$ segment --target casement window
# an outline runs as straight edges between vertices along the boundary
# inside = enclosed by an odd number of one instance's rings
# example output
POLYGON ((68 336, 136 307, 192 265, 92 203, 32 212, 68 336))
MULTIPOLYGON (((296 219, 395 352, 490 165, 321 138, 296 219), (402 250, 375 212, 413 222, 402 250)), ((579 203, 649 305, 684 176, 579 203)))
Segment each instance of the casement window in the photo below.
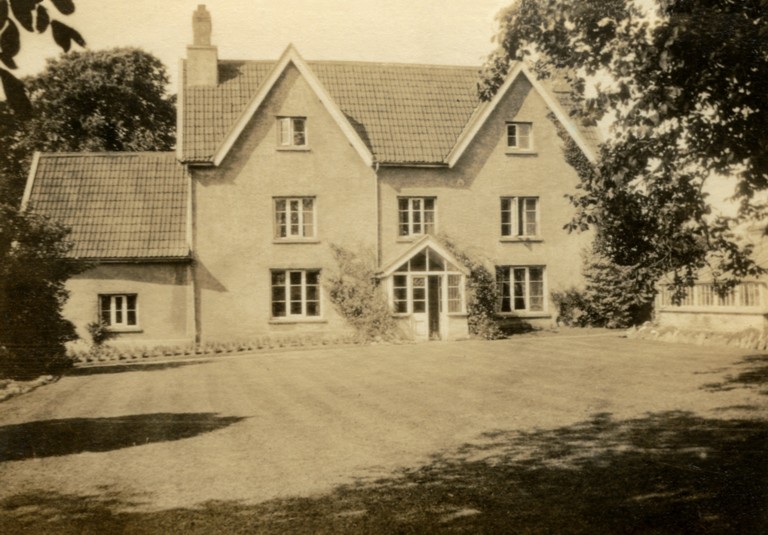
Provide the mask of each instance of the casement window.
POLYGON ((535 267, 529 266, 499 266, 497 270, 497 278, 499 301, 499 312, 508 313, 544 312, 544 268, 539 266, 535 267))
POLYGON ((99 294, 99 316, 102 322, 106 325, 113 328, 121 328, 134 327, 138 326, 137 294, 99 294))
POLYGON ((306 118, 302 117, 278 117, 279 147, 307 147, 307 137, 306 118))
POLYGON ((398 212, 399 236, 410 236, 434 233, 436 224, 436 199, 432 197, 402 197, 398 199, 398 212))
POLYGON ((272 301, 272 318, 316 318, 320 316, 320 289, 319 280, 320 274, 319 270, 272 270, 271 275, 272 301))
POLYGON ((539 233, 539 199, 536 197, 501 197, 501 236, 513 238, 526 238, 537 237, 539 233))
POLYGON ((458 313, 462 312, 463 295, 463 287, 461 275, 453 274, 449 274, 447 277, 448 303, 448 313, 458 313))
POLYGON ((274 198, 275 226, 275 239, 290 239, 311 238, 315 238, 315 202, 313 197, 302 197, 298 198, 274 198))
POLYGON ((511 123, 507 123, 506 128, 507 148, 523 151, 533 149, 532 123, 516 122, 511 123))

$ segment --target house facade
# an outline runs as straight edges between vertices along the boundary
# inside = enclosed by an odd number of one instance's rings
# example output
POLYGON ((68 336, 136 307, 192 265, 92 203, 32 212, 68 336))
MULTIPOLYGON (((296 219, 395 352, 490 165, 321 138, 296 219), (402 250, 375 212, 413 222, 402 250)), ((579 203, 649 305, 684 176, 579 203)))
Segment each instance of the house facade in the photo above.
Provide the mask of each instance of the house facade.
POLYGON ((484 103, 477 98, 477 68, 347 62, 305 61, 291 45, 277 61, 222 61, 210 41, 211 17, 201 5, 193 16, 194 41, 181 64, 177 149, 175 153, 43 154, 34 159, 24 203, 73 227, 74 255, 94 260, 94 267, 69 282, 71 296, 65 312, 83 335, 86 324, 100 318, 126 342, 157 343, 243 339, 269 334, 347 331, 349 327, 330 301, 324 279, 335 272, 334 246, 352 250, 376 263, 380 285, 403 331, 417 339, 456 339, 468 336, 465 287, 469 272, 444 244, 447 239, 494 270, 498 279, 500 318, 545 326, 555 322, 550 292, 581 284, 581 252, 590 240, 589 234, 570 234, 562 228, 574 213, 566 197, 577 186, 576 172, 565 162, 559 130, 567 132, 590 159, 595 159, 596 131, 573 124, 564 105, 564 94, 537 81, 522 64, 515 66, 494 99, 484 103))

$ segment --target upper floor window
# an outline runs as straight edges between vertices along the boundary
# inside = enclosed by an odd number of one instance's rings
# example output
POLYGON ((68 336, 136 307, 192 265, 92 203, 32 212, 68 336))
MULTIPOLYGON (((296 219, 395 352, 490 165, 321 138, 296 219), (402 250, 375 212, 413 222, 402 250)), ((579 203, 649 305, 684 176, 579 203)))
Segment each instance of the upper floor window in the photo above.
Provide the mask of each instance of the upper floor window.
POLYGON ((399 236, 407 236, 420 235, 430 233, 434 233, 435 229, 436 213, 436 199, 432 197, 404 197, 398 199, 398 208, 399 236))
POLYGON ((138 323, 137 294, 99 294, 99 317, 104 324, 110 327, 115 328, 136 327, 138 323))
POLYGON ((280 147, 307 147, 307 141, 306 118, 302 117, 278 117, 279 135, 279 143, 280 147))
POLYGON ((320 274, 319 270, 273 270, 271 274, 272 300, 272 318, 315 318, 320 316, 320 287, 319 280, 320 274))
POLYGON ((516 122, 513 123, 507 123, 506 127, 507 147, 511 149, 522 150, 533 150, 532 123, 516 122))
POLYGON ((523 312, 544 312, 544 267, 516 266, 499 266, 497 270, 498 295, 500 300, 499 309, 500 313, 523 312))
POLYGON ((539 236, 539 199, 536 197, 503 197, 501 200, 501 233, 502 237, 515 237, 522 238, 539 236))
POLYGON ((274 199, 275 220, 275 239, 303 238, 315 238, 315 207, 314 198, 310 197, 301 197, 299 198, 278 198, 274 199))

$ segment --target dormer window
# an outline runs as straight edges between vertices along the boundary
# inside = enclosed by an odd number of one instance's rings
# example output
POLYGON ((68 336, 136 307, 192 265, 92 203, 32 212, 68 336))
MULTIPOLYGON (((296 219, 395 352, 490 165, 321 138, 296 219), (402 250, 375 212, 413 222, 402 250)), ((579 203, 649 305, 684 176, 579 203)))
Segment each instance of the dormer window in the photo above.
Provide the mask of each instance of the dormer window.
POLYGON ((507 148, 520 151, 529 151, 533 149, 532 127, 532 123, 516 122, 506 124, 507 148))
POLYGON ((281 117, 278 118, 279 146, 282 148, 290 148, 294 147, 303 148, 307 147, 306 117, 281 117))

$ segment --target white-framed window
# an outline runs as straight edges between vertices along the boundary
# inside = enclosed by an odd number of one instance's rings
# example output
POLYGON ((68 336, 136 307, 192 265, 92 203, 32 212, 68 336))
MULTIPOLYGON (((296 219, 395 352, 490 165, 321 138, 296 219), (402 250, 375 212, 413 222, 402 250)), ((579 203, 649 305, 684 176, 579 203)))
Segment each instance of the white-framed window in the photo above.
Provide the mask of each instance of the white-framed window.
POLYGON ((320 316, 320 270, 271 270, 272 303, 272 318, 316 318, 320 316))
POLYGON ((274 198, 274 205, 275 223, 274 234, 276 239, 315 238, 315 199, 312 197, 296 197, 294 198, 274 198))
POLYGON ((278 117, 278 123, 279 147, 306 147, 308 143, 307 136, 306 117, 278 117))
POLYGON ((538 197, 501 197, 501 237, 522 238, 538 237, 539 233, 539 201, 538 197))
POLYGON ((461 313, 463 308, 463 291, 464 287, 461 275, 455 274, 447 274, 448 313, 461 313))
POLYGON ((395 314, 408 314, 408 275, 393 275, 393 309, 395 314))
POLYGON ((398 214, 399 236, 410 236, 434 233, 436 225, 436 199, 433 197, 400 197, 398 200, 398 214))
POLYGON ((544 266, 498 266, 497 271, 497 278, 499 301, 499 312, 507 313, 543 312, 545 307, 544 294, 544 266))
POLYGON ((523 150, 533 150, 532 124, 525 122, 512 122, 506 124, 506 140, 508 149, 523 150))
POLYGON ((137 294, 99 294, 99 316, 102 322, 106 325, 113 328, 125 328, 138 326, 138 317, 137 294))

